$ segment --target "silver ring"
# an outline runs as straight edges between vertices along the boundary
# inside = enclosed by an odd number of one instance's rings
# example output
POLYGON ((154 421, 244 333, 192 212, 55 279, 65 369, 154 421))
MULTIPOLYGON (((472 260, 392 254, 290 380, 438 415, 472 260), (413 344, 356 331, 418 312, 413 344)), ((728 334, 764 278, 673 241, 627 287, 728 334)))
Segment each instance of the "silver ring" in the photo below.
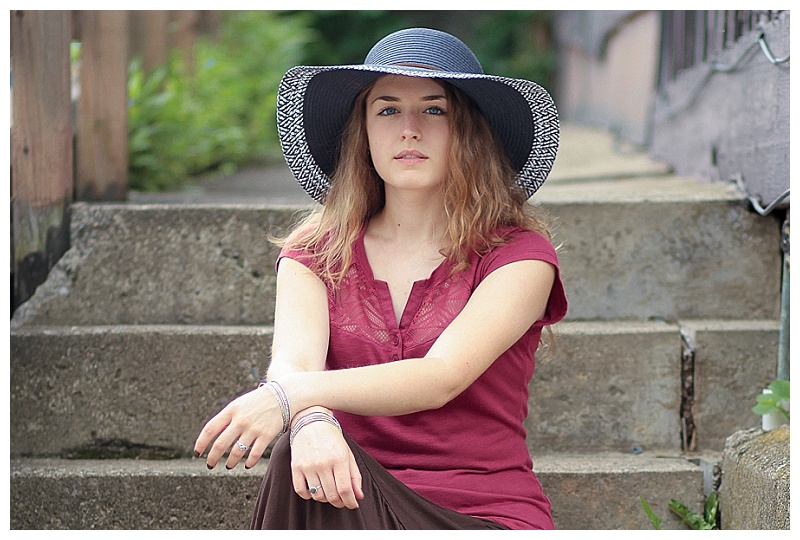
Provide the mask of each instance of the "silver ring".
POLYGON ((321 491, 322 486, 320 485, 316 486, 309 487, 309 491, 312 495, 318 493, 316 492, 321 491))
POLYGON ((248 450, 249 447, 250 446, 246 445, 239 440, 237 440, 236 443, 238 446, 243 452, 248 450))

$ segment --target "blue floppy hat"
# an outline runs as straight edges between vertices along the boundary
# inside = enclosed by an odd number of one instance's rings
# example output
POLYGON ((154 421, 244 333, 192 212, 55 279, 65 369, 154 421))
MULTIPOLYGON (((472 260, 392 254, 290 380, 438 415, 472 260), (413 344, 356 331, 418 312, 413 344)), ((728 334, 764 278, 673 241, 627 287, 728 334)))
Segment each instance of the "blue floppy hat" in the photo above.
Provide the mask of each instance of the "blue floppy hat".
POLYGON ((463 42, 446 32, 424 28, 410 28, 393 33, 380 40, 368 53, 363 64, 331 66, 297 66, 287 71, 279 85, 277 111, 278 134, 286 162, 299 184, 317 202, 324 203, 338 159, 343 130, 359 92, 372 81, 387 74, 432 78, 448 82, 469 96, 487 120, 517 174, 516 181, 529 197, 543 184, 553 165, 557 153, 559 134, 558 114, 554 102, 546 90, 534 82, 485 74, 477 58, 463 42))

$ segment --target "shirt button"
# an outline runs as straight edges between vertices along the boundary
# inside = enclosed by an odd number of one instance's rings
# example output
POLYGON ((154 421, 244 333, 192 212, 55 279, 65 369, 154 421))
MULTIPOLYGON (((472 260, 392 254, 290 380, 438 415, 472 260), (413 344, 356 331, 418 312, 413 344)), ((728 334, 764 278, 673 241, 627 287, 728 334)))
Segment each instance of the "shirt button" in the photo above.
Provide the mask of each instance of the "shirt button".
POLYGON ((396 346, 399 344, 399 339, 397 335, 392 335, 392 339, 391 340, 393 345, 396 346))
POLYGON ((399 360, 399 356, 397 354, 393 354, 395 355, 392 355, 392 360, 395 361, 399 360))

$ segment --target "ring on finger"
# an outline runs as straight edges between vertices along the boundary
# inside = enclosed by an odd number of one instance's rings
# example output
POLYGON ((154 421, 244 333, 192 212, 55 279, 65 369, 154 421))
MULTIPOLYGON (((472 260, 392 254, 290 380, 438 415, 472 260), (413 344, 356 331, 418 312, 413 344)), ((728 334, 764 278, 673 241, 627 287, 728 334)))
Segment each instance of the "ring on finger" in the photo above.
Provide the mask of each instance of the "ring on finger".
POLYGON ((238 445, 239 449, 243 451, 244 452, 248 450, 249 448, 250 447, 239 440, 237 440, 236 443, 238 445))
POLYGON ((320 485, 316 485, 318 486, 310 486, 309 488, 309 492, 313 495, 317 493, 322 491, 322 486, 320 485))

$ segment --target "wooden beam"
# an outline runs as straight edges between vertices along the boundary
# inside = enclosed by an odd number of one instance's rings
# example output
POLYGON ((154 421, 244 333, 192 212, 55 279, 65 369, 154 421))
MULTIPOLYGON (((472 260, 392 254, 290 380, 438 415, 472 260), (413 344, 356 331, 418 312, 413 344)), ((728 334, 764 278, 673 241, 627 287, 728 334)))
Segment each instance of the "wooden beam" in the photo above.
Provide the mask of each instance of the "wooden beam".
POLYGON ((179 50, 185 66, 189 73, 193 72, 193 49, 199 33, 199 29, 200 15, 198 11, 192 10, 176 10, 171 13, 170 32, 170 48, 179 50))
POLYGON ((81 200, 127 200, 128 144, 127 125, 128 11, 81 11, 81 94, 78 102, 76 152, 76 199, 81 200))
POLYGON ((142 60, 142 66, 145 73, 149 73, 157 67, 166 63, 168 58, 170 10, 134 10, 129 12, 130 18, 130 57, 140 56, 142 60))
POLYGON ((11 11, 10 37, 11 41, 12 98, 11 155, 12 271, 12 311, 32 295, 36 287, 44 281, 52 267, 69 246, 69 210, 73 188, 73 119, 70 92, 70 54, 71 15, 69 11, 17 11, 11 11))

